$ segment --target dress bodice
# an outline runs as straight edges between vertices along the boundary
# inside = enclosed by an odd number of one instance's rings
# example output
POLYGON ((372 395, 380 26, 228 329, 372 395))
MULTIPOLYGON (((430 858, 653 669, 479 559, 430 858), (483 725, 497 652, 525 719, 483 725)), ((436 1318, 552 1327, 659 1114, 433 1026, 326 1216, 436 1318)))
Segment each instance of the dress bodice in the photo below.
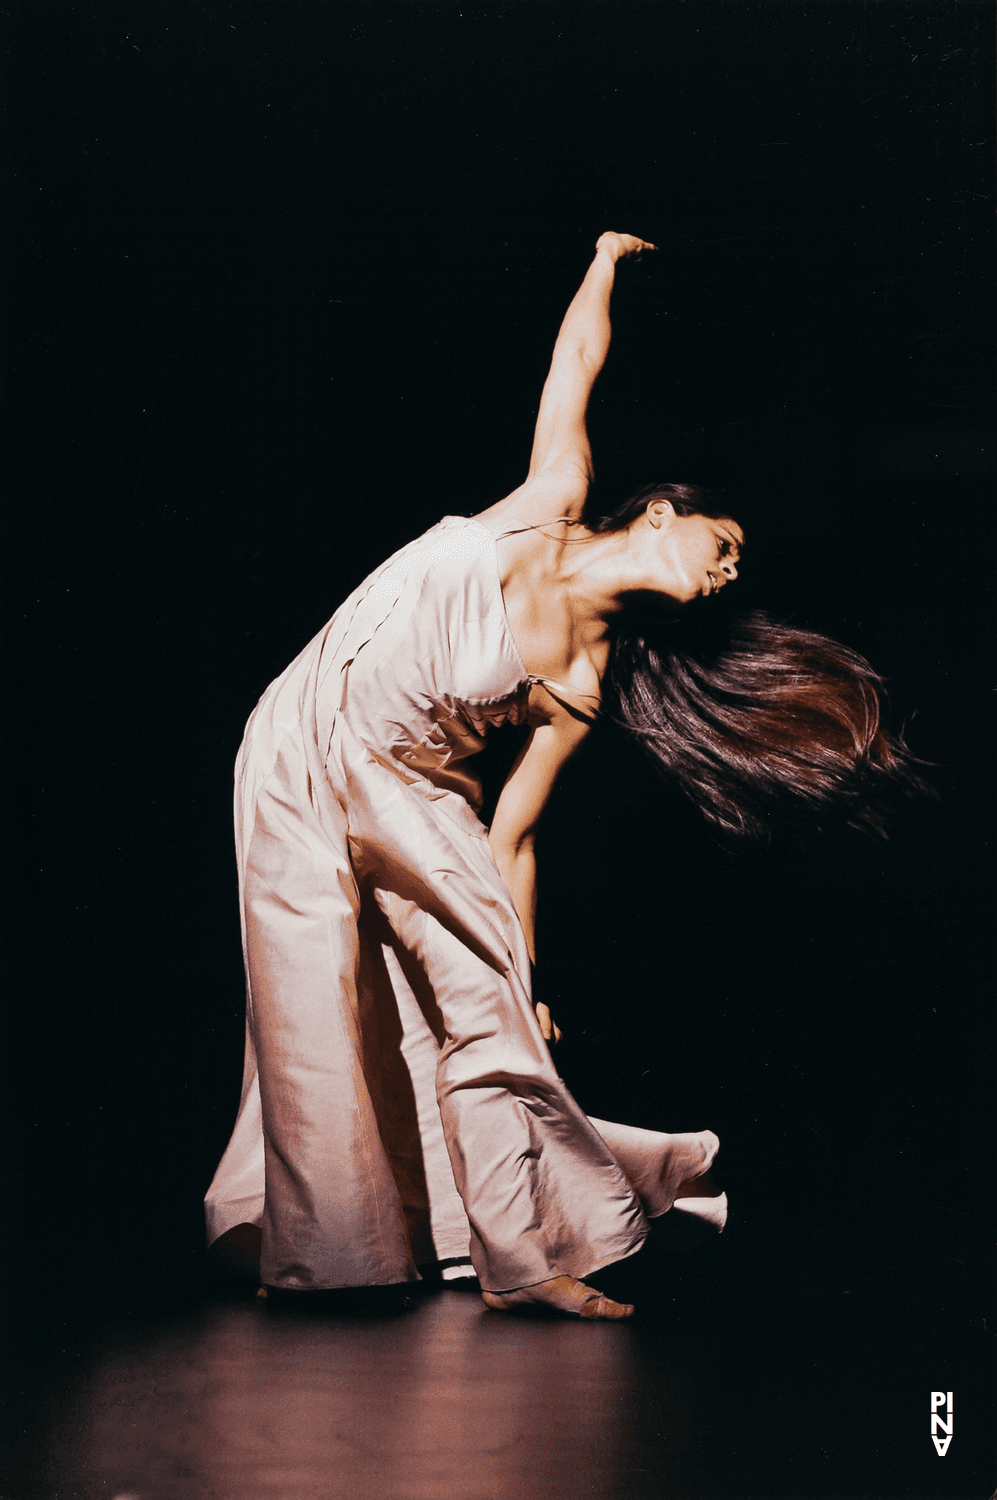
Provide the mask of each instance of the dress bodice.
POLYGON ((262 698, 249 728, 265 762, 271 759, 283 734, 296 725, 313 734, 319 754, 327 758, 337 734, 348 733, 369 755, 407 780, 425 777, 440 788, 456 790, 475 807, 480 804, 480 786, 463 762, 483 748, 488 730, 504 723, 522 724, 526 720, 530 687, 540 682, 579 713, 587 709, 577 690, 528 672, 512 635, 504 604, 494 534, 478 520, 450 515, 393 555, 355 590, 325 627, 262 698))

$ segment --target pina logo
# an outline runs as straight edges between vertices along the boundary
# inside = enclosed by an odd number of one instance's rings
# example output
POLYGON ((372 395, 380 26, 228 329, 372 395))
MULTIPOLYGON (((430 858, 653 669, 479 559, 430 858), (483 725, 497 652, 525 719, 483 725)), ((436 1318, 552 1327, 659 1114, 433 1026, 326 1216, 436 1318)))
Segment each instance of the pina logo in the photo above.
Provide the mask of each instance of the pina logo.
POLYGON ((939 1456, 945 1456, 952 1441, 953 1427, 953 1391, 932 1391, 931 1396, 931 1439, 939 1456), (938 1437, 939 1428, 946 1436, 938 1437))

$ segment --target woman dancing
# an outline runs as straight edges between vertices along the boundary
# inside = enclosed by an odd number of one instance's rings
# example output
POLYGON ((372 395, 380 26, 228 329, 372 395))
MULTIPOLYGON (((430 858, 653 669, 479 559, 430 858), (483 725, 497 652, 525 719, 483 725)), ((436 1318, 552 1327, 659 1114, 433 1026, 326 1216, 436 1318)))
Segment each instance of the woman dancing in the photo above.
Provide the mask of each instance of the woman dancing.
POLYGON ((740 526, 689 486, 656 486, 594 526, 582 519, 592 475, 585 411, 610 343, 609 303, 618 260, 655 248, 632 235, 607 233, 563 321, 541 401, 528 477, 513 493, 474 518, 449 516, 370 575, 262 698, 249 722, 237 764, 235 810, 247 986, 246 1064, 238 1123, 207 1196, 209 1241, 262 1229, 262 1283, 287 1290, 389 1285, 417 1279, 417 1267, 473 1265, 488 1307, 505 1310, 539 1303, 584 1318, 626 1318, 633 1308, 601 1296, 584 1278, 640 1249, 651 1219, 677 1206, 723 1226, 727 1203, 707 1177, 718 1143, 713 1133, 667 1135, 587 1119, 558 1077, 547 1044, 559 1035, 545 1006, 530 1004, 536 888, 533 833, 560 769, 585 738, 604 701, 712 818, 728 828, 748 832, 783 802, 848 803, 855 821, 874 822, 876 782, 908 776, 904 747, 880 730, 875 676, 860 658, 822 638, 749 618, 719 654, 698 663, 674 647, 663 620, 734 582, 744 539, 740 526), (492 725, 526 724, 529 734, 502 791, 489 831, 477 819, 481 787, 467 765, 492 725))

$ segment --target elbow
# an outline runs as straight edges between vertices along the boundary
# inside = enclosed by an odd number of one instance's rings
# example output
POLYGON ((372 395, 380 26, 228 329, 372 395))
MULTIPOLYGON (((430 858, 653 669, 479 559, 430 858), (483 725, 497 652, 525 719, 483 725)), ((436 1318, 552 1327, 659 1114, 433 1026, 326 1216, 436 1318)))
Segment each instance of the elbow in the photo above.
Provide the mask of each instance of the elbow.
POLYGON ((562 333, 555 345, 552 364, 566 367, 574 365, 589 375, 596 375, 601 368, 605 355, 605 350, 597 340, 586 338, 583 334, 573 333, 566 336, 562 333))
POLYGON ((495 857, 499 864, 512 863, 524 858, 533 857, 535 843, 534 828, 513 831, 503 830, 489 834, 489 842, 495 857))

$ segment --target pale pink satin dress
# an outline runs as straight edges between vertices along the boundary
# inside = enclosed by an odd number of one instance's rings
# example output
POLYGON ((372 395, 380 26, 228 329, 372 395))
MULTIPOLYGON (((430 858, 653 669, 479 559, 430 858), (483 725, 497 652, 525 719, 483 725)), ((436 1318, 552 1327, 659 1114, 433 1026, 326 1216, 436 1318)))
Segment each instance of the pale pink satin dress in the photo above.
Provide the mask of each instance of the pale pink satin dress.
MULTIPOLYGON (((481 790, 465 759, 482 748, 488 726, 525 720, 531 678, 512 638, 503 603, 494 535, 476 520, 450 516, 398 552, 364 582, 262 698, 249 722, 236 767, 235 816, 247 983, 247 1058, 237 1125, 206 1198, 209 1241, 241 1222, 263 1224, 262 1280, 272 1286, 303 1289, 388 1284, 417 1278, 416 1265, 470 1257, 483 1288, 500 1291, 567 1273, 580 1278, 639 1249, 647 1231, 646 1214, 667 1210, 678 1183, 648 1167, 668 1138, 588 1120, 559 1078, 532 1009, 524 933, 476 812, 481 790)), ((716 1139, 703 1133, 704 1166, 716 1139)))

